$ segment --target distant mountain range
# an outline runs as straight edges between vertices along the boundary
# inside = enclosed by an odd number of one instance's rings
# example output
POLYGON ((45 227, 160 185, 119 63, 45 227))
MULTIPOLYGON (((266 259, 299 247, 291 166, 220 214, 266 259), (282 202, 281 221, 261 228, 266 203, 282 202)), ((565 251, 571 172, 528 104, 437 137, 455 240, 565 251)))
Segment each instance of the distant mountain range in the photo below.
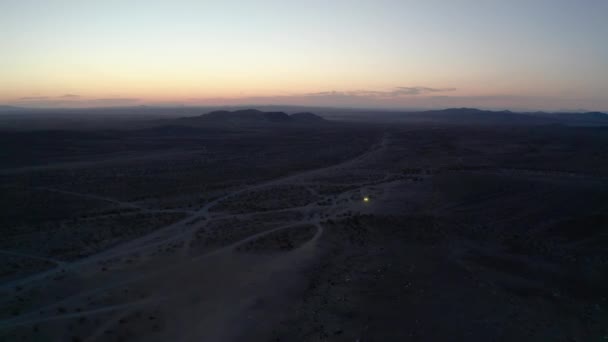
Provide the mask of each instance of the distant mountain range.
POLYGON ((540 124, 545 123, 546 120, 521 113, 516 113, 509 111, 490 111, 471 108, 448 108, 450 109, 438 110, 434 110, 408 114, 405 114, 406 117, 414 118, 422 120, 439 121, 455 121, 455 123, 476 123, 499 124, 540 124))
MULTIPOLYGON (((338 120, 345 120, 354 119, 358 121, 393 121, 419 123, 458 124, 469 125, 473 124, 490 125, 550 125, 554 124, 573 125, 608 125, 608 114, 599 112, 571 113, 521 112, 481 110, 474 108, 450 108, 442 110, 410 111, 353 110, 327 110, 319 109, 323 116, 338 120)), ((275 123, 318 123, 326 121, 322 116, 308 112, 296 113, 290 115, 282 111, 263 111, 255 109, 244 109, 235 111, 221 110, 214 111, 198 116, 178 119, 183 123, 211 124, 256 125, 275 123)))
POLYGON ((234 124, 252 124, 275 123, 317 123, 325 121, 322 117, 309 112, 297 113, 289 115, 284 112, 266 112, 254 109, 246 109, 231 111, 223 110, 215 111, 195 117, 189 117, 178 119, 182 121, 194 121, 203 123, 234 124))
POLYGON ((597 112, 573 113, 523 112, 481 110, 474 108, 449 108, 441 110, 412 111, 382 110, 344 110, 336 109, 322 112, 325 117, 336 120, 369 121, 415 123, 429 123, 463 125, 549 125, 594 126, 608 126, 608 114, 597 112))
POLYGON ((297 127, 303 124, 322 124, 332 121, 387 122, 463 125, 531 125, 608 126, 608 114, 600 112, 521 112, 484 110, 473 108, 451 108, 440 110, 391 110, 373 109, 319 108, 292 106, 260 106, 264 110, 236 108, 232 107, 230 111, 220 107, 140 107, 61 109, 31 109, 0 104, 0 128, 3 124, 12 127, 24 127, 35 124, 40 121, 45 121, 45 127, 61 127, 68 120, 72 125, 95 118, 99 121, 107 116, 130 120, 150 120, 150 125, 190 126, 194 127, 226 125, 235 126, 257 126, 287 124, 297 127), (303 112, 307 110, 314 110, 315 113, 303 112), (210 112, 201 115, 205 110, 210 112), (290 115, 286 113, 299 112, 290 115))
POLYGON ((528 114, 539 117, 543 117, 561 120, 576 121, 591 121, 606 122, 608 119, 608 114, 601 112, 593 112, 571 113, 566 112, 560 113, 551 113, 537 112, 528 114))
POLYGON ((411 115, 428 120, 443 121, 454 121, 458 123, 500 124, 512 124, 516 125, 525 124, 569 124, 573 125, 580 124, 591 124, 608 125, 608 114, 598 112, 576 113, 562 113, 528 112, 493 111, 470 108, 450 108, 443 110, 426 111, 418 113, 412 113, 411 115))

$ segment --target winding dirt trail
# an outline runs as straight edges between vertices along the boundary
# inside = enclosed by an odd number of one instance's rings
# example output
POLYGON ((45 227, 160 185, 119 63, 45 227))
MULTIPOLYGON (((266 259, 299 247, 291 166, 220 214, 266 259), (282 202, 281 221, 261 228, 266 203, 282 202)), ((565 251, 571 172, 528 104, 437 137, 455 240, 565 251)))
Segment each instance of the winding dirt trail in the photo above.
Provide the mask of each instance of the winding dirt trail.
MULTIPOLYGON (((237 190, 215 199, 185 218, 149 234, 73 263, 60 263, 56 268, 3 284, 0 291, 10 291, 19 287, 23 292, 45 290, 56 299, 47 300, 44 311, 36 309, 13 318, 0 320, 0 331, 52 321, 56 324, 73 319, 111 313, 109 317, 85 338, 89 341, 100 340, 107 331, 117 327, 118 321, 124 321, 135 310, 159 309, 165 314, 165 328, 157 336, 141 336, 141 340, 160 340, 177 339, 185 341, 220 341, 236 337, 235 325, 247 315, 260 311, 259 301, 273 296, 283 287, 288 288, 301 267, 316 256, 316 245, 324 230, 323 221, 336 218, 348 211, 354 212, 362 209, 362 202, 353 200, 362 190, 366 191, 371 185, 367 183, 359 183, 357 188, 335 195, 319 196, 331 204, 322 206, 312 203, 302 206, 266 212, 254 212, 243 214, 218 213, 211 216, 210 210, 223 201, 251 192, 283 185, 314 184, 314 178, 352 169, 376 157, 386 149, 389 139, 386 135, 366 152, 352 159, 335 165, 302 172, 237 190), (219 220, 234 218, 245 220, 257 214, 283 211, 299 212, 303 218, 255 233, 215 249, 192 255, 193 242, 197 234, 219 220), (278 232, 296 228, 305 225, 317 227, 314 236, 288 252, 264 254, 245 253, 238 251, 238 247, 278 232), (174 253, 164 254, 157 252, 167 246, 179 246, 174 253), (56 308, 86 308, 75 312, 57 313, 56 308), (57 279, 63 273, 65 278, 57 279)), ((373 187, 391 186, 390 175, 374 183, 373 187)), ((123 206, 131 206, 127 203, 114 201, 123 206)))

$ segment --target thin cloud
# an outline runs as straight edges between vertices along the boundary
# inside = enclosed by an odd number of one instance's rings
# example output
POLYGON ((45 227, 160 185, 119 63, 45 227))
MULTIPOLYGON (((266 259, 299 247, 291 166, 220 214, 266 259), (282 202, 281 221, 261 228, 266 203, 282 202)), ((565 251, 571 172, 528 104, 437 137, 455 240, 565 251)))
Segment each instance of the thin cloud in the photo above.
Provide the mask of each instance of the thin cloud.
POLYGON ((19 100, 24 101, 40 101, 49 99, 49 97, 45 96, 33 96, 31 97, 23 97, 19 98, 19 100))
POLYGON ((472 107, 501 110, 506 109, 522 111, 541 110, 557 110, 565 108, 579 108, 581 103, 586 103, 586 106, 593 110, 602 110, 606 102, 603 98, 574 99, 551 97, 523 96, 504 94, 473 96, 450 95, 455 88, 400 87, 387 91, 371 91, 367 90, 345 91, 331 91, 303 94, 252 97, 216 98, 206 98, 192 99, 191 104, 221 106, 232 105, 236 106, 241 105, 259 106, 266 105, 288 105, 322 107, 368 108, 389 109, 432 109, 456 107, 472 107))
POLYGON ((398 95, 421 95, 430 93, 434 93, 449 92, 454 91, 457 89, 455 88, 441 88, 419 87, 397 87, 395 91, 393 93, 397 94, 398 95))
POLYGON ((19 106, 23 106, 35 108, 63 108, 98 107, 129 106, 137 104, 141 102, 141 100, 136 98, 107 98, 91 99, 81 98, 79 95, 69 94, 55 97, 31 97, 21 98, 12 104, 19 106))
POLYGON ((448 92, 457 90, 454 88, 439 88, 421 87, 415 86, 417 87, 397 87, 388 91, 365 90, 343 91, 330 91, 311 93, 305 94, 305 96, 322 97, 327 97, 344 98, 348 97, 367 98, 393 98, 409 96, 426 95, 426 94, 448 92))
POLYGON ((75 94, 64 94, 64 95, 52 97, 48 96, 36 96, 22 97, 17 100, 22 101, 47 101, 45 100, 53 101, 53 99, 71 100, 80 98, 80 96, 75 94))
POLYGON ((133 104, 139 102, 139 99, 135 98, 102 98, 100 99, 94 99, 87 101, 87 102, 95 104, 104 105, 120 105, 133 104))

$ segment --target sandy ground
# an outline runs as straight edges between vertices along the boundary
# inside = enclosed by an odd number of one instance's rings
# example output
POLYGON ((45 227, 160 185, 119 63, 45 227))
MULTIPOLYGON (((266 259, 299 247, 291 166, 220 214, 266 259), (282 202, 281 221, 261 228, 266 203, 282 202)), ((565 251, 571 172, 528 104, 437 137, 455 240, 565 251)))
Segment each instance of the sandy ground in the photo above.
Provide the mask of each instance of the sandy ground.
MULTIPOLYGON (((131 341, 407 341, 514 341, 588 341, 608 338, 605 296, 581 299, 559 280, 568 275, 557 261, 512 252, 477 226, 482 224, 495 225, 498 218, 513 225, 521 217, 546 217, 542 204, 525 213, 518 207, 520 192, 501 188, 501 205, 496 205, 494 195, 465 193, 470 197, 441 196, 441 189, 458 183, 430 171, 410 176, 382 166, 390 157, 391 136, 386 135, 363 154, 342 163, 240 188, 218 197, 174 223, 100 253, 72 262, 43 259, 56 265, 50 269, 0 284, 0 303, 8 309, 0 320, 0 336, 2 340, 131 341), (297 188, 300 200, 265 201, 289 187, 297 188), (493 208, 512 206, 520 215, 489 212, 482 202, 493 208), (490 216, 494 221, 478 220, 462 229, 472 211, 476 218, 490 216)), ((575 174, 536 174, 521 170, 474 171, 478 173, 519 175, 527 182, 531 177, 556 178, 561 184, 575 174)), ((567 208, 554 188, 541 186, 536 195, 553 194, 554 201, 545 203, 547 208, 567 208)), ((81 195, 125 207, 141 209, 137 204, 94 195, 81 195)), ((594 182, 605 181, 591 178, 589 189, 598 189, 594 182)))
MULTIPOLYGON (((351 160, 329 167, 308 171, 240 189, 213 200, 184 219, 146 235, 103 252, 71 263, 58 262, 55 268, 1 284, 4 305, 18 307, 18 315, 0 320, 0 328, 8 339, 66 339, 94 341, 112 338, 130 340, 224 341, 246 337, 249 331, 266 334, 272 321, 262 317, 278 316, 285 302, 294 298, 289 294, 299 291, 303 284, 302 273, 318 255, 318 240, 323 235, 326 222, 352 212, 366 210, 361 194, 372 191, 367 183, 357 183, 355 188, 338 194, 319 196, 312 186, 316 178, 344 172, 368 163, 385 151, 389 137, 385 137, 365 153, 351 160), (296 208, 283 208, 275 212, 296 211, 302 219, 266 226, 256 221, 259 232, 235 240, 227 233, 223 242, 210 247, 194 243, 198 236, 216 223, 233 217, 245 222, 259 213, 234 214, 214 211, 214 207, 225 201, 237 199, 242 195, 286 185, 306 186, 318 200, 296 208), (309 226, 307 234, 297 234, 304 224, 309 226), (293 234, 279 234, 293 230, 293 234)), ((123 206, 134 207, 138 205, 99 196, 77 194, 123 206)), ((388 176, 374 182, 376 189, 391 182, 388 176)), ((262 214, 272 215, 272 210, 262 214)))

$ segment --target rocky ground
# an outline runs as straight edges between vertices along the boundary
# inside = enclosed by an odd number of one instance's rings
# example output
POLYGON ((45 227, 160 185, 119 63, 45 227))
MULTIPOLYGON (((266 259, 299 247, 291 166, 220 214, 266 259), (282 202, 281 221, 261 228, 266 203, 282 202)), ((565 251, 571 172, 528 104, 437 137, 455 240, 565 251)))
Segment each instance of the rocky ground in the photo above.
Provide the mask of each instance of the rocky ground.
MULTIPOLYGON (((357 154, 320 166, 287 170, 275 177, 254 177, 242 183, 233 179, 211 190, 198 184, 183 198, 170 191, 156 202, 148 193, 112 196, 116 189, 101 190, 96 177, 78 190, 75 184, 44 186, 40 175, 15 175, 20 187, 68 199, 58 207, 72 209, 76 217, 65 220, 48 208, 49 198, 11 195, 21 199, 20 210, 41 213, 24 220, 22 215, 4 215, 9 231, 0 251, 5 260, 0 287, 0 340, 133 341, 224 341, 228 340, 291 341, 447 341, 600 341, 608 338, 608 302, 604 289, 608 286, 607 223, 608 188, 605 147, 577 139, 556 142, 529 137, 527 130, 464 131, 448 128, 378 127, 376 138, 357 154), (556 158, 588 143, 596 149, 580 151, 577 165, 556 158), (33 244, 43 231, 45 243, 33 244)), ((271 165, 290 164, 282 153, 271 165)), ((153 176, 161 180, 166 170, 153 176)))

